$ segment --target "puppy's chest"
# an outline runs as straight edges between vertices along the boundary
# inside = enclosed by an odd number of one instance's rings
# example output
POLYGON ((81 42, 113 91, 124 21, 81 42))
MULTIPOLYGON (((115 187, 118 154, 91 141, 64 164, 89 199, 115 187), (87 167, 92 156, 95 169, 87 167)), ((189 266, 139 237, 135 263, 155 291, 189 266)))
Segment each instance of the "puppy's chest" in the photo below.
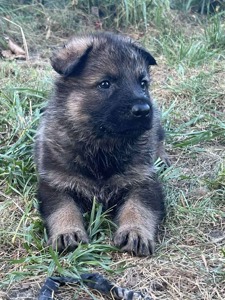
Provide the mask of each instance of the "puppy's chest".
POLYGON ((124 188, 129 180, 126 175, 126 171, 130 167, 131 161, 128 157, 124 158, 122 154, 119 158, 112 153, 108 154, 103 153, 99 152, 101 153, 84 157, 76 157, 73 162, 71 166, 74 174, 78 180, 77 179, 76 191, 90 200, 93 200, 94 196, 100 202, 107 204, 112 198, 116 199, 124 190, 124 188))
POLYGON ((95 154, 89 154, 79 155, 74 158, 72 167, 75 171, 88 179, 101 183, 107 181, 115 175, 123 174, 127 168, 131 163, 132 159, 131 159, 130 155, 126 155, 115 152, 109 153, 105 153, 100 151, 95 154))
POLYGON ((86 170, 82 172, 78 172, 74 179, 75 184, 72 187, 72 192, 77 198, 81 200, 83 207, 84 205, 84 210, 90 210, 92 206, 93 201, 95 198, 97 202, 102 203, 104 208, 106 209, 115 205, 122 201, 123 197, 129 189, 129 182, 128 177, 124 174, 113 174, 112 170, 106 170, 102 171, 102 168, 100 173, 98 169, 98 173, 93 175, 86 170))

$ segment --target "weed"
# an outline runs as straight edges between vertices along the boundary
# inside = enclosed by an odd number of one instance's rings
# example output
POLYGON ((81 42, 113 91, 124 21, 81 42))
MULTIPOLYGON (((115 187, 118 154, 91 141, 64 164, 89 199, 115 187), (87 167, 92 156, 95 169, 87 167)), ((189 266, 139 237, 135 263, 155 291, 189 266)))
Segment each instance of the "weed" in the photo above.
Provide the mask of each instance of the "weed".
POLYGON ((217 48, 224 48, 225 44, 225 29, 223 20, 224 16, 224 12, 221 13, 211 17, 208 21, 208 25, 205 28, 205 36, 206 42, 209 46, 209 47, 213 49, 217 48))

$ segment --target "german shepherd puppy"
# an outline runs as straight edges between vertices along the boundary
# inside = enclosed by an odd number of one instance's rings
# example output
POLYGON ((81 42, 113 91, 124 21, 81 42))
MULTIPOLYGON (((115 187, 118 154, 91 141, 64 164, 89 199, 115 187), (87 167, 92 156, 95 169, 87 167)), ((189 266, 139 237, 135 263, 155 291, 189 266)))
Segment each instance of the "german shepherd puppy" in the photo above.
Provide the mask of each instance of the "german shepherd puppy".
POLYGON ((139 256, 147 256, 153 253, 155 246, 154 238, 159 224, 164 215, 164 202, 162 190, 155 173, 153 165, 156 158, 161 155, 165 158, 163 147, 163 130, 160 123, 160 116, 152 101, 149 92, 149 66, 157 63, 150 53, 130 38, 109 33, 98 33, 90 35, 72 38, 66 45, 53 54, 51 61, 52 67, 59 74, 55 82, 54 93, 46 108, 36 137, 35 152, 35 157, 39 175, 38 199, 40 204, 40 212, 46 226, 49 238, 49 244, 59 251, 72 250, 80 243, 88 243, 89 239, 86 231, 82 214, 91 209, 94 197, 105 209, 112 208, 112 218, 118 226, 114 236, 114 244, 124 250, 139 256))

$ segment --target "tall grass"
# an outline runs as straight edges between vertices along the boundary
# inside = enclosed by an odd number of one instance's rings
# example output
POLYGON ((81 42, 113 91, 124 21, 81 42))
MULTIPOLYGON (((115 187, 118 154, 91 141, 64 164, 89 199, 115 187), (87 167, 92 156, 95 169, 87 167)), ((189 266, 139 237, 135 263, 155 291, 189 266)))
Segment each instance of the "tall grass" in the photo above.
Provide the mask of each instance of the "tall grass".
POLYGON ((205 13, 208 14, 214 12, 219 12, 225 9, 225 2, 222 0, 223 1, 200 0, 173 0, 171 1, 171 5, 173 8, 180 9, 186 11, 197 11, 198 13, 205 14, 205 13))

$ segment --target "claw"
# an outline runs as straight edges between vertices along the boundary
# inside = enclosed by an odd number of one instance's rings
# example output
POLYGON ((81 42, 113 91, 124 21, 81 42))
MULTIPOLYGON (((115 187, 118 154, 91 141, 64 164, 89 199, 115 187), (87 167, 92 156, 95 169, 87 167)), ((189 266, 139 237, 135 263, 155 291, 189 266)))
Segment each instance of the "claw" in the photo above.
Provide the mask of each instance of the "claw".
POLYGON ((72 251, 78 247, 79 243, 82 243, 86 244, 89 242, 88 237, 85 231, 81 231, 79 228, 79 230, 61 234, 59 234, 55 236, 50 237, 49 242, 48 240, 48 245, 52 245, 53 249, 59 252, 60 253, 64 251, 72 251))
POLYGON ((114 238, 114 244, 118 247, 122 249, 123 251, 132 253, 137 256, 148 256, 154 253, 154 241, 151 233, 144 228, 133 226, 135 227, 121 226, 117 231, 114 238))

